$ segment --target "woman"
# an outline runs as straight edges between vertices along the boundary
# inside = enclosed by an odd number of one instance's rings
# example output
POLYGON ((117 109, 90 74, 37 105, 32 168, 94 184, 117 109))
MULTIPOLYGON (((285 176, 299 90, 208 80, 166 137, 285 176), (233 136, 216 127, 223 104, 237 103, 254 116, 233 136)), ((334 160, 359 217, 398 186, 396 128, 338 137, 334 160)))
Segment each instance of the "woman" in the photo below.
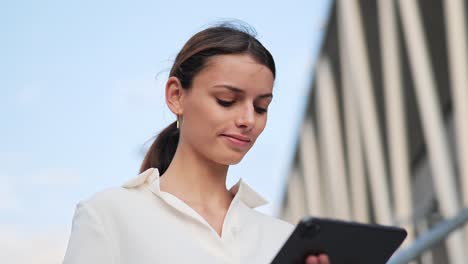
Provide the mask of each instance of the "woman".
MULTIPOLYGON (((267 119, 267 110, 273 96, 272 91, 275 75, 275 64, 269 51, 249 33, 229 25, 222 25, 206 29, 194 35, 184 46, 176 58, 165 87, 167 105, 178 119, 161 132, 145 156, 139 176, 118 188, 103 191, 78 205, 74 217, 72 231, 64 263, 68 264, 83 263, 209 263, 269 263, 292 231, 293 225, 260 213, 252 209, 265 203, 263 198, 241 180, 230 189, 226 189, 226 178, 229 165, 238 163, 253 145, 265 127, 267 119)), ((306 263, 330 263, 325 255, 307 257, 306 263)))

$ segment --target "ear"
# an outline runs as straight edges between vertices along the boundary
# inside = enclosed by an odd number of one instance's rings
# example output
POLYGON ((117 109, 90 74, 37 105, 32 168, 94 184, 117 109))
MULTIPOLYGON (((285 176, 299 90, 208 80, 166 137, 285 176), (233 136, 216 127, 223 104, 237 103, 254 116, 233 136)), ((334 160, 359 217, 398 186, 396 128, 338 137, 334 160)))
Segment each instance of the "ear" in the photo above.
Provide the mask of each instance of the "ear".
POLYGON ((182 115, 183 113, 183 102, 184 90, 178 78, 173 76, 167 80, 165 91, 166 101, 166 102, 169 108, 174 114, 178 115, 182 115))

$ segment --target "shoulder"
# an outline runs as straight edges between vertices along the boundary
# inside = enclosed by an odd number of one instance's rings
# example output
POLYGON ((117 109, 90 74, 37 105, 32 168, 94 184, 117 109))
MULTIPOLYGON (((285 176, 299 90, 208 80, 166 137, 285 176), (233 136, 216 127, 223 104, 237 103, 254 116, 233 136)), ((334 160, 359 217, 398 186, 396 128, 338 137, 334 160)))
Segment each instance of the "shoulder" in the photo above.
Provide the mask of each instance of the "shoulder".
POLYGON ((248 218, 252 225, 276 235, 280 237, 287 237, 291 234, 295 227, 295 226, 290 223, 276 217, 263 213, 252 208, 248 208, 248 212, 249 216, 248 218), (275 232, 271 232, 272 229, 275 232))
POLYGON ((87 197, 80 201, 80 203, 94 208, 99 208, 104 206, 108 206, 113 204, 118 203, 123 200, 127 199, 135 194, 132 193, 132 190, 126 189, 122 187, 114 187, 110 188, 104 189, 95 193, 88 197, 87 197))
POLYGON ((254 217, 260 222, 269 226, 275 227, 280 229, 291 230, 295 227, 294 225, 288 222, 281 219, 261 212, 254 209, 251 209, 253 217, 254 217))
MULTIPOLYGON (((267 256, 275 256, 285 242, 290 236, 294 230, 295 226, 287 222, 273 216, 268 215, 251 208, 250 207, 246 218, 248 222, 243 227, 250 241, 255 245, 256 251, 263 252, 262 255, 267 256)), ((263 263, 267 263, 267 259, 260 261, 263 263)))
POLYGON ((84 199, 78 202, 77 209, 84 208, 103 220, 118 217, 130 213, 145 202, 142 202, 148 199, 144 187, 135 188, 113 187, 99 191, 84 199))
POLYGON ((108 188, 98 192, 80 202, 80 204, 86 205, 95 209, 111 209, 116 207, 116 209, 121 210, 128 207, 133 207, 144 199, 148 197, 147 187, 148 179, 159 176, 158 171, 154 169, 150 169, 133 178, 119 187, 108 188))

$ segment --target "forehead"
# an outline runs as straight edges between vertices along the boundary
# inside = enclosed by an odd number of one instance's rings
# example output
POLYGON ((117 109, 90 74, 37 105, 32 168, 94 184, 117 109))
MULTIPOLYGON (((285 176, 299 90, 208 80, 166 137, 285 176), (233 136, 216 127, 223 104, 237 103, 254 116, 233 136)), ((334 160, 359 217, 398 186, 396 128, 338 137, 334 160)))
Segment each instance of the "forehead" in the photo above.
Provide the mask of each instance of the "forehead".
POLYGON ((238 54, 234 55, 218 55, 209 59, 205 67, 194 79, 193 85, 201 85, 211 87, 222 84, 241 88, 247 92, 260 93, 271 93, 273 86, 274 78, 272 73, 268 67, 255 61, 251 56, 243 54, 238 54))

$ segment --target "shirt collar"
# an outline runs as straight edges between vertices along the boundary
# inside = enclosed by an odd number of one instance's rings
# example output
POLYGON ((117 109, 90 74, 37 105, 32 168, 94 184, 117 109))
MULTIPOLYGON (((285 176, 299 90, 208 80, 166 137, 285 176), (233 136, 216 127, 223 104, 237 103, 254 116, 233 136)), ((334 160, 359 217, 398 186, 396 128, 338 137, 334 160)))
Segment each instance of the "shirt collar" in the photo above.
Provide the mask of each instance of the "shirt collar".
MULTIPOLYGON (((251 208, 255 208, 268 203, 268 201, 264 198, 251 187, 240 178, 239 181, 229 189, 232 194, 239 197, 247 206, 251 208)), ((122 187, 127 188, 134 188, 144 184, 149 183, 151 191, 157 195, 161 194, 159 183, 159 172, 157 168, 150 168, 139 174, 137 177, 125 183, 122 187)))

